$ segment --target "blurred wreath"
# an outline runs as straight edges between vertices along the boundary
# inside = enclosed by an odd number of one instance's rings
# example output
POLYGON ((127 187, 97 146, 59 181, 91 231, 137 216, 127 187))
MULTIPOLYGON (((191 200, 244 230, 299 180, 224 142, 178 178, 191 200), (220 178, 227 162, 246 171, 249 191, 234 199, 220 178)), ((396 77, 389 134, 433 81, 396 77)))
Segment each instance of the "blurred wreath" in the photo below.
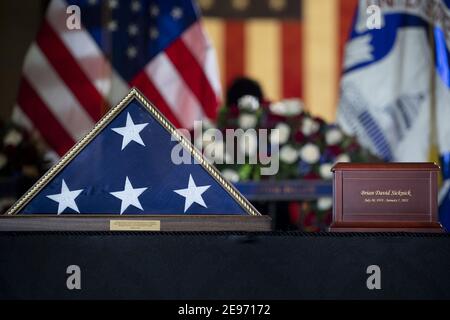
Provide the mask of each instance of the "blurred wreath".
POLYGON ((10 122, 0 122, 0 213, 4 213, 17 199, 25 193, 50 166, 52 161, 49 158, 45 146, 38 137, 28 132, 24 129, 10 122))
MULTIPOLYGON (((380 160, 359 145, 355 138, 347 135, 335 124, 328 124, 321 118, 312 116, 309 112, 305 111, 302 102, 296 99, 289 99, 273 103, 261 102, 254 96, 247 95, 240 98, 236 105, 225 106, 220 109, 216 126, 224 133, 226 129, 269 129, 278 129, 278 136, 272 132, 268 137, 269 145, 278 144, 279 151, 280 167, 278 173, 274 176, 260 176, 261 165, 226 163, 229 151, 221 141, 217 147, 208 149, 215 151, 213 155, 207 153, 204 155, 212 160, 222 160, 216 165, 226 178, 233 182, 253 180, 270 179, 284 180, 289 179, 332 179, 331 167, 337 162, 375 162, 380 160)), ((259 161, 266 155, 258 152, 258 134, 241 146, 247 157, 256 155, 259 161)), ((204 125, 203 146, 216 143, 209 138, 207 130, 212 125, 204 125)))

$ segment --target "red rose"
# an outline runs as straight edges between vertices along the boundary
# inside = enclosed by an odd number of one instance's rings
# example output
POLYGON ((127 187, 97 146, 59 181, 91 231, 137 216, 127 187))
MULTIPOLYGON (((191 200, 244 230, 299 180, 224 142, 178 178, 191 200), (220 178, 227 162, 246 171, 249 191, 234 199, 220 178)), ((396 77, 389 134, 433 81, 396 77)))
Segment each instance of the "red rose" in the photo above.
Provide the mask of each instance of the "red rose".
POLYGON ((319 132, 321 131, 319 129, 318 131, 309 136, 308 139, 311 143, 318 145, 320 144, 323 139, 323 135, 319 132))
POLYGON ((332 220, 332 211, 330 210, 326 212, 323 218, 323 221, 326 226, 332 225, 331 224, 332 220))
POLYGON ((300 203, 296 202, 290 202, 288 206, 288 209, 290 221, 293 224, 298 224, 300 219, 300 213, 301 207, 300 203))
POLYGON ((358 143, 355 141, 354 141, 349 145, 348 150, 349 153, 356 152, 358 151, 359 147, 358 143))
POLYGON ((266 118, 268 128, 272 128, 275 127, 276 124, 282 122, 286 122, 287 118, 283 116, 281 116, 274 114, 269 111, 267 115, 267 120, 266 118))
POLYGON ((235 105, 231 105, 230 107, 229 105, 228 112, 228 116, 231 118, 236 118, 238 117, 240 112, 238 107, 235 105))
POLYGON ((304 143, 305 141, 305 137, 303 133, 302 134, 301 130, 297 130, 294 135, 294 138, 297 143, 304 143))
POLYGON ((320 179, 320 177, 317 173, 313 172, 309 172, 309 173, 302 177, 305 179, 309 180, 320 179))
POLYGON ((309 211, 309 212, 305 214, 303 221, 303 226, 304 230, 310 232, 314 232, 319 231, 319 228, 317 224, 318 222, 316 213, 312 211, 309 211))
POLYGON ((327 151, 335 157, 343 153, 343 152, 342 148, 337 145, 332 145, 334 146, 328 146, 326 149, 327 151))

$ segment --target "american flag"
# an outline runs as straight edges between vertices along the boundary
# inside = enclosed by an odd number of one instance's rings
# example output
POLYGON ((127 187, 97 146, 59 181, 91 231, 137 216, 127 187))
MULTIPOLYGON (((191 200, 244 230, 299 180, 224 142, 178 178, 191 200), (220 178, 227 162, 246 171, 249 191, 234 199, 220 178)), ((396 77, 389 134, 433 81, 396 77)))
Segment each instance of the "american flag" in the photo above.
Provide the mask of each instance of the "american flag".
POLYGON ((240 0, 198 0, 203 16, 203 22, 216 51, 223 89, 228 87, 236 77, 244 75, 256 80, 261 84, 266 98, 271 101, 277 101, 281 99, 298 98, 302 99, 306 108, 313 114, 330 122, 335 121, 336 107, 338 105, 339 85, 344 48, 351 30, 354 14, 359 0, 260 0, 256 1, 240 0))
POLYGON ((31 46, 25 59, 17 103, 13 113, 13 119, 29 128, 37 130, 52 149, 60 155, 64 154, 93 127, 109 107, 114 105, 133 87, 139 88, 173 124, 179 127, 191 128, 194 121, 205 117, 214 118, 220 100, 221 92, 214 51, 202 27, 198 8, 192 0, 130 0, 124 1, 76 0, 72 1, 54 0, 49 5, 45 18, 34 42, 31 46), (73 5, 79 6, 81 15, 81 29, 69 29, 66 22, 69 17, 68 7, 73 5))
POLYGON ((110 110, 94 129, 61 159, 11 210, 8 214, 201 214, 224 214, 235 215, 258 214, 248 202, 227 182, 223 179, 211 165, 205 162, 199 152, 192 149, 188 140, 175 132, 175 128, 168 123, 155 108, 151 105, 136 91, 132 90, 125 100, 110 110), (183 163, 174 159, 174 150, 177 155, 184 149, 183 163))

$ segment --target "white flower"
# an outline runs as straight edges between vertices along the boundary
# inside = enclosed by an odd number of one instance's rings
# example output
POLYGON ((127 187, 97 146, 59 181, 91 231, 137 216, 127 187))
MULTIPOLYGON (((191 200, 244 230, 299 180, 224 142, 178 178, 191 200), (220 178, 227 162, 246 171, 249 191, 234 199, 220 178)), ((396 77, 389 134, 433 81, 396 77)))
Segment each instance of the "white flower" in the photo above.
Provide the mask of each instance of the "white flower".
POLYGON ((319 169, 320 175, 323 179, 331 179, 333 175, 332 174, 331 170, 333 165, 330 163, 325 163, 321 165, 320 165, 319 169))
POLYGON ((324 211, 329 210, 332 206, 333 202, 332 197, 320 197, 317 202, 317 206, 320 211, 324 211))
POLYGON ((239 127, 245 130, 246 129, 253 128, 256 126, 257 122, 257 118, 255 115, 251 114, 242 114, 241 116, 240 114, 238 121, 239 127))
POLYGON ((326 143, 329 145, 335 145, 341 142, 343 137, 342 131, 340 129, 336 128, 332 128, 326 131, 325 137, 326 143))
POLYGON ((309 164, 313 164, 317 162, 318 161, 320 157, 320 153, 319 148, 315 145, 311 143, 307 143, 301 148, 300 152, 300 156, 303 161, 309 164))
POLYGON ((309 136, 317 132, 318 131, 320 126, 319 123, 308 117, 305 117, 302 122, 301 129, 302 133, 306 136, 309 136))
POLYGON ((280 123, 276 125, 275 129, 279 130, 278 131, 278 135, 273 132, 271 132, 270 137, 270 142, 273 144, 278 144, 278 145, 286 143, 288 141, 290 134, 290 127, 285 123, 280 123))
POLYGON ((282 102, 274 102, 269 105, 269 108, 272 113, 278 115, 284 115, 286 111, 286 107, 285 106, 282 102))
POLYGON ((225 169, 221 171, 221 172, 224 178, 230 182, 235 183, 239 181, 239 176, 237 172, 231 169, 225 169))
POLYGON ((258 99, 254 96, 250 95, 245 95, 238 100, 238 108, 242 110, 252 111, 253 112, 257 110, 260 106, 258 99))
POLYGON ((1 169, 7 164, 8 160, 6 156, 2 153, 1 155, 0 153, 0 169, 1 169))
POLYGON ((239 148, 242 153, 244 153, 249 156, 253 156, 256 154, 258 145, 257 137, 255 132, 246 132, 240 137, 239 142, 239 148))
POLYGON ((303 109, 303 105, 302 102, 298 99, 286 99, 281 101, 270 104, 269 108, 272 113, 277 115, 284 116, 293 116, 297 115, 301 113, 303 109))
POLYGON ((297 115, 301 113, 303 109, 303 102, 299 99, 292 98, 290 99, 284 99, 283 101, 285 105, 288 117, 289 116, 293 116, 297 115))
POLYGON ((298 157, 298 151, 291 146, 289 145, 284 145, 280 150, 280 159, 284 162, 290 164, 292 164, 297 161, 298 157))
POLYGON ((351 160, 349 156, 347 154, 343 153, 336 157, 335 162, 335 163, 342 162, 350 162, 351 160))
POLYGON ((7 145, 16 146, 20 144, 23 138, 21 133, 18 131, 14 129, 13 129, 5 136, 3 141, 5 145, 7 145))
POLYGON ((45 162, 47 162, 47 165, 50 167, 54 165, 60 160, 60 156, 54 151, 52 150, 48 150, 50 151, 45 152, 44 157, 45 162))

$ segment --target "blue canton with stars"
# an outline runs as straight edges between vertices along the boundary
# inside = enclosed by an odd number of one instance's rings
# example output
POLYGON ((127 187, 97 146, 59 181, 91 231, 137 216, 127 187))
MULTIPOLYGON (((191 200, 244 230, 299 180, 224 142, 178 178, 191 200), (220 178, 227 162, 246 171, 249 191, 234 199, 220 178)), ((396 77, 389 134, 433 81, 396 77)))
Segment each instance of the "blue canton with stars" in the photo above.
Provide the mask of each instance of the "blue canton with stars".
POLYGON ((113 68, 129 83, 142 69, 149 61, 166 48, 199 18, 199 12, 192 0, 164 0, 160 1, 146 0, 69 0, 67 4, 80 6, 81 12, 81 20, 83 25, 93 38, 105 55, 111 61, 113 68))
POLYGON ((208 172, 191 158, 191 164, 174 164, 171 157, 172 151, 177 142, 171 140, 171 135, 149 112, 138 100, 133 99, 86 147, 34 197, 22 210, 22 214, 142 214, 247 214, 244 210, 208 172))

